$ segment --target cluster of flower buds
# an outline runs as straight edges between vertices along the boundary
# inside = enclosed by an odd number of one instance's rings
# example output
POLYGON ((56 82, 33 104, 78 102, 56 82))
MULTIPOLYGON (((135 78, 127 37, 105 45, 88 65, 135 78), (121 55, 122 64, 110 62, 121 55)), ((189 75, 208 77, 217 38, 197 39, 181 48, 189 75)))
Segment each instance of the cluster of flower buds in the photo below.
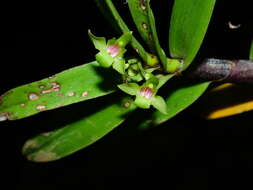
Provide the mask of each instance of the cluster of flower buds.
MULTIPOLYGON (((144 109, 148 109, 151 105, 157 109, 161 112, 165 114, 167 113, 167 108, 166 104, 164 100, 161 96, 156 95, 158 89, 171 77, 165 76, 162 77, 154 75, 152 72, 158 68, 156 67, 143 68, 141 61, 135 58, 126 60, 124 57, 126 51, 125 46, 130 42, 132 38, 132 34, 131 32, 123 34, 120 38, 116 39, 114 38, 107 41, 104 37, 95 37, 89 30, 89 35, 95 47, 99 51, 95 56, 98 63, 103 67, 107 68, 111 67, 121 74, 123 78, 124 83, 119 85, 118 84, 118 88, 130 95, 135 96, 135 104, 139 107, 144 109), (138 83, 142 83, 141 85, 138 83)), ((154 67, 157 60, 156 56, 150 56, 150 63, 151 61, 154 67)))

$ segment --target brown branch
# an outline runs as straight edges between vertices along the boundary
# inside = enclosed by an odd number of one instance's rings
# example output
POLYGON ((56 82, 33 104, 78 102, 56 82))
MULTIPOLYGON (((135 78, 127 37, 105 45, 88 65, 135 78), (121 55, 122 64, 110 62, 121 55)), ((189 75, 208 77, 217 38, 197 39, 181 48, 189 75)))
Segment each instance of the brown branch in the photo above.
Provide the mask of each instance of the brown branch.
POLYGON ((200 64, 191 68, 190 70, 186 72, 186 75, 191 78, 198 79, 206 81, 219 81, 235 83, 249 83, 253 84, 253 61, 247 60, 226 60, 216 59, 210 58, 212 59, 206 59, 200 64))

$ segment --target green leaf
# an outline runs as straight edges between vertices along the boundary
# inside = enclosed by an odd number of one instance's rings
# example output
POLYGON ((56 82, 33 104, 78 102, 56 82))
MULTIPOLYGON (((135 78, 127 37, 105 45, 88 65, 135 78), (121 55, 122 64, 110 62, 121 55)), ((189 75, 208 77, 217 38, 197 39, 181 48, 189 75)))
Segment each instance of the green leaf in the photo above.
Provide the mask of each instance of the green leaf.
POLYGON ((195 101, 204 93, 208 86, 209 86, 210 82, 206 82, 202 83, 185 86, 180 86, 175 88, 168 91, 169 93, 165 101, 166 101, 167 107, 167 114, 162 114, 162 113, 158 111, 154 111, 151 116, 151 117, 145 120, 140 126, 140 128, 147 128, 149 127, 158 125, 166 121, 176 115, 183 110, 189 106, 195 101))
POLYGON ((153 54, 155 51, 154 43, 153 39, 150 34, 151 34, 151 28, 149 22, 147 11, 147 3, 146 1, 134 0, 128 0, 128 6, 134 22, 138 31, 143 39, 150 49, 153 54))
POLYGON ((251 58, 249 59, 253 61, 253 40, 252 40, 250 49, 250 53, 249 58, 251 58))
POLYGON ((4 120, 8 119, 10 120, 19 119, 33 115, 38 113, 42 111, 54 109, 63 106, 105 95, 111 93, 117 89, 113 88, 116 86, 116 80, 112 78, 115 77, 112 72, 106 72, 102 70, 97 62, 93 62, 69 69, 53 76, 39 81, 24 85, 13 89, 7 92, 0 97, 0 120, 4 120), (110 88, 108 88, 108 79, 110 79, 110 88))
POLYGON ((100 110, 80 120, 70 124, 62 128, 48 133, 42 134, 31 139, 26 142, 23 147, 23 154, 30 160, 36 162, 45 162, 57 160, 69 155, 77 151, 90 145, 98 140, 108 133, 123 122, 126 118, 126 114, 127 114, 135 109, 134 105, 129 98, 122 98, 119 100, 117 100, 113 103, 105 106, 100 110))
POLYGON ((209 24, 212 14, 215 3, 215 0, 175 0, 173 7, 169 33, 169 45, 170 53, 173 58, 184 58, 184 69, 186 69, 193 60, 197 53, 200 47, 203 40, 209 24))
POLYGON ((167 107, 166 103, 162 97, 160 96, 156 96, 152 98, 152 102, 151 104, 158 110, 162 113, 165 114, 167 114, 167 107))
POLYGON ((118 88, 122 90, 124 92, 131 95, 136 95, 140 88, 138 84, 136 83, 126 83, 118 85, 118 88))
POLYGON ((151 30, 152 39, 153 39, 156 50, 157 53, 161 62, 165 69, 166 69, 167 61, 167 57, 164 51, 161 47, 159 41, 156 29, 155 20, 152 10, 150 6, 150 0, 147 0, 147 8, 148 18, 151 30))

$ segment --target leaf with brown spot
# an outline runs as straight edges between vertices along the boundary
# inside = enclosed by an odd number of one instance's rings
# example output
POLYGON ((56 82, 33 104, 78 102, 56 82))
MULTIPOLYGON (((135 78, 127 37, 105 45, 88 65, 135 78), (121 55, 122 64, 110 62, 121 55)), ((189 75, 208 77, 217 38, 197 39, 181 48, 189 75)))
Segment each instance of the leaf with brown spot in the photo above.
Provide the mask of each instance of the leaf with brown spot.
POLYGON ((48 78, 35 82, 18 87, 11 90, 4 94, 0 98, 0 115, 2 121, 5 118, 10 120, 19 119, 33 115, 42 111, 49 110, 86 100, 95 98, 106 95, 115 91, 116 89, 116 74, 100 68, 98 62, 93 62, 86 64, 72 68, 55 75, 53 78, 48 78), (69 96, 70 92, 74 96, 69 96))

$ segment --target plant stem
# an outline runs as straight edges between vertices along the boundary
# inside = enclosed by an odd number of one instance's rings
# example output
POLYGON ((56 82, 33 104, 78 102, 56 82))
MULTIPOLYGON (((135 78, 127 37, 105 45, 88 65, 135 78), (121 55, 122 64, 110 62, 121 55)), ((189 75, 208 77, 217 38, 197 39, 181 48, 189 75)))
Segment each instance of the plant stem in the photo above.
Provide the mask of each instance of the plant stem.
POLYGON ((241 83, 249 83, 253 84, 253 61, 247 60, 227 60, 208 58, 210 59, 205 59, 202 63, 196 66, 191 68, 190 70, 186 72, 186 76, 193 78, 202 80, 207 81, 220 81, 224 82, 241 83))

